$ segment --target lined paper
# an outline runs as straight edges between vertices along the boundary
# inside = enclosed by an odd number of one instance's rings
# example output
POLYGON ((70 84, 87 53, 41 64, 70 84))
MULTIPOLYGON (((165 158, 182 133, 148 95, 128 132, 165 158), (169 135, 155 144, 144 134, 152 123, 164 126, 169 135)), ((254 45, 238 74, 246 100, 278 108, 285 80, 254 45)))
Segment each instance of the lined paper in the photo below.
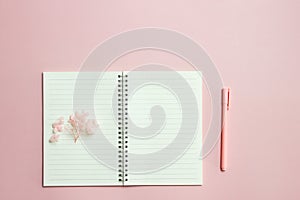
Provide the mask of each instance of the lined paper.
MULTIPOLYGON (((123 157, 126 161, 125 181, 125 185, 202 185, 202 162, 199 157, 202 143, 202 81, 200 72, 180 72, 146 71, 134 72, 123 72, 126 77, 123 84, 128 85, 126 93, 123 97, 126 101, 121 103, 128 103, 127 110, 123 107, 123 112, 128 112, 128 124, 121 125, 126 126, 129 136, 123 143, 128 146, 128 153, 123 157)), ((78 72, 45 72, 43 76, 44 124, 44 186, 82 186, 123 185, 119 180, 119 161, 118 144, 119 140, 118 113, 118 84, 120 84, 118 77, 122 72, 106 72, 100 75, 96 72, 85 72, 79 76, 78 72), (92 117, 96 119, 99 124, 100 131, 92 135, 81 135, 76 144, 71 134, 67 132, 60 133, 60 137, 58 143, 48 143, 52 133, 52 123, 60 117, 64 117, 66 124, 70 114, 76 111, 82 111, 89 112, 92 117)), ((121 130, 126 131, 125 127, 121 130)))
POLYGON ((81 76, 74 72, 45 72, 43 76, 44 124, 44 186, 77 186, 100 185, 122 185, 122 182, 118 182, 117 163, 118 165, 117 150, 117 131, 116 111, 114 107, 117 103, 116 93, 118 72, 108 72, 104 73, 100 80, 97 73, 93 72, 86 72, 81 76), (49 143, 49 139, 52 134, 52 123, 60 117, 64 117, 66 125, 69 116, 76 111, 83 112, 81 111, 89 112, 97 121, 102 132, 91 135, 81 135, 76 145, 71 134, 66 132, 60 133, 60 137, 58 143, 49 143))
POLYGON ((198 72, 158 72, 127 72, 129 85, 128 98, 128 114, 129 118, 128 131, 129 135, 128 142, 129 153, 128 154, 128 173, 126 185, 202 185, 202 162, 199 157, 202 143, 202 83, 201 74, 198 72))

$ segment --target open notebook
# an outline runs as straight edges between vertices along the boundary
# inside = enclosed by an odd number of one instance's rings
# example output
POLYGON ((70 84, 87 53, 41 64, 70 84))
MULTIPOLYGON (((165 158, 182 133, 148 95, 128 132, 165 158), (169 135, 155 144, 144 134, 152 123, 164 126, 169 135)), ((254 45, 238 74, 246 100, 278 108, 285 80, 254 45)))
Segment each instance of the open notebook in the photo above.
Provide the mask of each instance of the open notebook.
POLYGON ((202 141, 202 84, 201 73, 194 71, 135 71, 127 72, 47 72, 43 73, 44 139, 44 169, 43 186, 103 186, 107 185, 116 186, 143 185, 202 185, 202 163, 200 156, 202 141))

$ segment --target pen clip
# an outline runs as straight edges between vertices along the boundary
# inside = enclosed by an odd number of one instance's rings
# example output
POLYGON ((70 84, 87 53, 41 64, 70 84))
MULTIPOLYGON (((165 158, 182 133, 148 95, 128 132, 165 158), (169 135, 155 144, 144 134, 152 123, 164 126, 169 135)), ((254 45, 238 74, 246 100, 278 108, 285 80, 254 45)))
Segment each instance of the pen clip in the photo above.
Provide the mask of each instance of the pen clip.
POLYGON ((229 110, 230 104, 230 89, 228 89, 227 92, 227 110, 229 110))

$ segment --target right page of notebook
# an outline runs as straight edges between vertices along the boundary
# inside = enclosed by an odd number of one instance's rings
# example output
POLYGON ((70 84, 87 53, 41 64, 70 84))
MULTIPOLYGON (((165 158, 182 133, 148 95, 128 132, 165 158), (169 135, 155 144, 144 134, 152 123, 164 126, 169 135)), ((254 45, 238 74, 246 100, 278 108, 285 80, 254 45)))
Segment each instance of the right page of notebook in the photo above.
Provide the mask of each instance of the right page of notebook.
POLYGON ((201 73, 197 71, 138 71, 124 72, 128 77, 128 96, 126 97, 128 102, 128 140, 127 169, 128 169, 126 185, 202 185, 202 161, 200 158, 200 154, 202 142, 202 82, 201 73))

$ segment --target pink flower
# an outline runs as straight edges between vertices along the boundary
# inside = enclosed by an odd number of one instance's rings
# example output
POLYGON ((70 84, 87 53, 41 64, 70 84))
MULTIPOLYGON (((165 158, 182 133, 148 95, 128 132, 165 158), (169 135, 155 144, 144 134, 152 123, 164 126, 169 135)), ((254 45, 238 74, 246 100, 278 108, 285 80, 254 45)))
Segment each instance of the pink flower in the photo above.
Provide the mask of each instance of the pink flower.
POLYGON ((89 134, 93 134, 96 128, 98 128, 98 125, 96 120, 94 119, 88 119, 86 123, 86 133, 89 134))
POLYGON ((58 142, 59 135, 58 134, 54 134, 50 137, 49 142, 52 143, 58 142))
POLYGON ((78 121, 85 122, 87 118, 88 114, 89 116, 88 112, 84 112, 80 113, 79 112, 75 112, 75 116, 78 121))
POLYGON ((74 137, 74 141, 76 142, 80 135, 83 134, 93 134, 95 130, 98 126, 96 120, 88 119, 89 114, 86 112, 75 112, 75 114, 70 115, 69 119, 68 121, 71 126, 70 130, 74 137))
POLYGON ((53 131, 53 133, 62 132, 64 127, 64 119, 65 118, 61 117, 55 121, 52 125, 53 131))
POLYGON ((76 124, 75 116, 73 114, 69 116, 68 124, 69 122, 73 127, 77 125, 76 124))
POLYGON ((88 113, 83 111, 84 112, 74 112, 76 113, 70 115, 68 121, 69 125, 64 126, 64 118, 62 117, 58 118, 52 125, 52 130, 53 134, 50 138, 49 141, 50 143, 54 143, 58 141, 59 135, 58 133, 64 131, 64 129, 73 134, 75 144, 81 134, 88 134, 86 135, 94 134, 95 131, 98 127, 97 121, 94 119, 88 119, 89 114, 88 113))

